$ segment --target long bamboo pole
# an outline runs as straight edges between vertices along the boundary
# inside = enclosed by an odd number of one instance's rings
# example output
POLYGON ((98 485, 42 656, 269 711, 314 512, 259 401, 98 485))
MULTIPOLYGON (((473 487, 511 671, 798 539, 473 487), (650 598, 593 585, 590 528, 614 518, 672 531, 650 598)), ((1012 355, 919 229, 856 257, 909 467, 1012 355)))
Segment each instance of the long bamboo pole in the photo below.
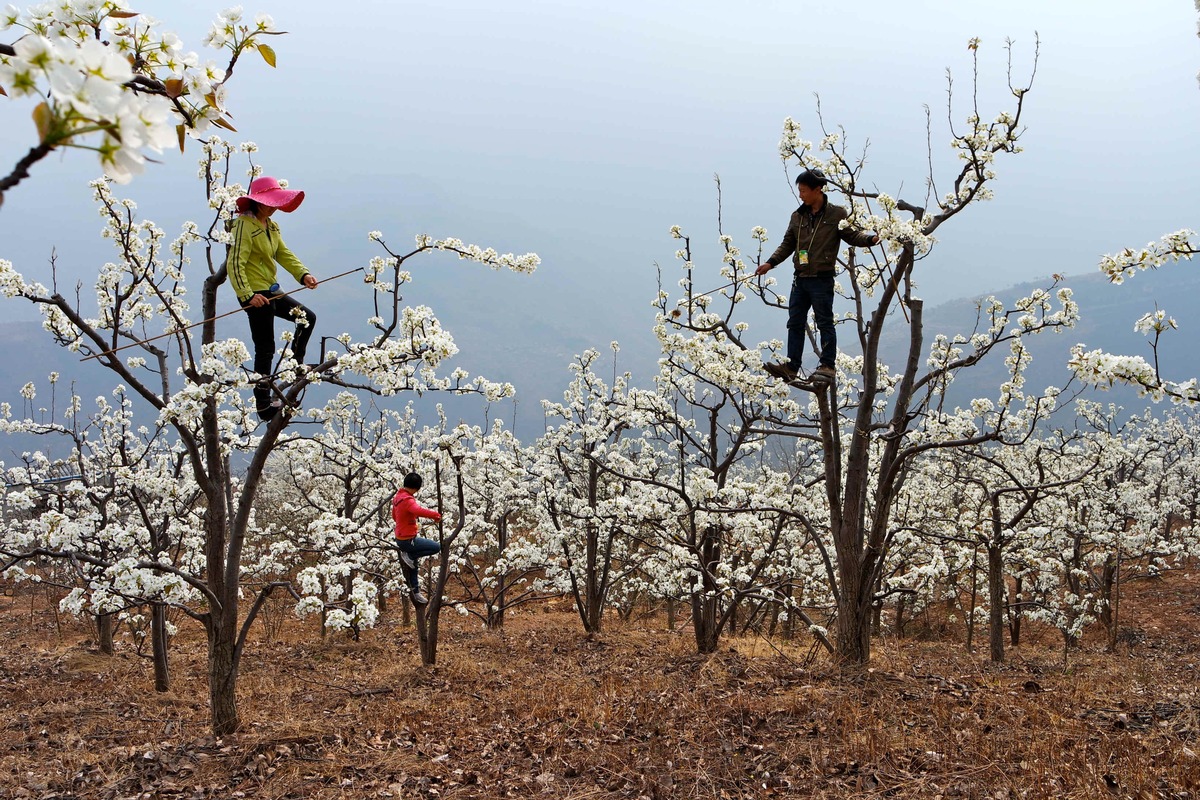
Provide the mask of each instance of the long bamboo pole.
MULTIPOLYGON (((243 311, 245 309, 240 308, 232 310, 178 329, 173 330, 142 340, 136 340, 124 345, 84 357, 81 362, 115 353, 134 346, 141 345, 203 325, 243 311)), ((318 283, 326 283, 357 272, 364 271, 364 266, 343 272, 320 281, 318 283)), ((302 286, 291 291, 277 294, 270 297, 271 301, 279 297, 287 296, 308 288, 302 286)))

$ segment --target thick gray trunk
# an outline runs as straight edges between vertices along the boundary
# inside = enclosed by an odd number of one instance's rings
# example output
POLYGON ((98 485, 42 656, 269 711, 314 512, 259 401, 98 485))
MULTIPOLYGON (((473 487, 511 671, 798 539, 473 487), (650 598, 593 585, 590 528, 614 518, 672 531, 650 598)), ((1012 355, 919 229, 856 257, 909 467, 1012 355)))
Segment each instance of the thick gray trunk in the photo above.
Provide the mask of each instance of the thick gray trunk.
POLYGON ((988 546, 989 629, 990 658, 993 663, 1002 663, 1005 657, 1004 638, 1004 578, 1002 552, 999 547, 988 546))
POLYGON ((167 627, 167 607, 159 602, 151 605, 151 635, 152 657, 154 672, 155 691, 160 692, 169 691, 170 687, 168 656, 169 637, 167 627))
POLYGON ((98 648, 101 653, 108 655, 114 655, 114 639, 113 632, 114 628, 113 615, 108 613, 104 613, 96 615, 96 620, 98 643, 98 648))
POLYGON ((235 644, 234 627, 213 618, 209 624, 208 672, 213 735, 219 737, 236 733, 240 727, 236 698, 237 666, 237 656, 235 644))

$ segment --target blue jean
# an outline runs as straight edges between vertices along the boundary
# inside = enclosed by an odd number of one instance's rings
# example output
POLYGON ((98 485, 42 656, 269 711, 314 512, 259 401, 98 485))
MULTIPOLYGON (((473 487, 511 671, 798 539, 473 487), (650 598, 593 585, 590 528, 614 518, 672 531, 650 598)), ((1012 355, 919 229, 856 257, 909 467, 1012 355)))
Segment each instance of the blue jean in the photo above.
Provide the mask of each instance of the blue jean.
MULTIPOLYGON (((435 555, 440 553, 441 547, 440 543, 423 537, 415 537, 411 539, 395 539, 396 545, 401 552, 406 553, 416 562, 423 557, 435 555)), ((408 585, 415 590, 418 585, 418 569, 411 569, 404 565, 402 560, 401 566, 408 585)))
POLYGON ((800 370, 805 347, 808 315, 811 308, 820 336, 821 347, 819 361, 821 365, 833 366, 836 360, 837 344, 833 312, 834 286, 834 275, 807 277, 795 276, 789 300, 787 351, 789 365, 796 371, 800 370))

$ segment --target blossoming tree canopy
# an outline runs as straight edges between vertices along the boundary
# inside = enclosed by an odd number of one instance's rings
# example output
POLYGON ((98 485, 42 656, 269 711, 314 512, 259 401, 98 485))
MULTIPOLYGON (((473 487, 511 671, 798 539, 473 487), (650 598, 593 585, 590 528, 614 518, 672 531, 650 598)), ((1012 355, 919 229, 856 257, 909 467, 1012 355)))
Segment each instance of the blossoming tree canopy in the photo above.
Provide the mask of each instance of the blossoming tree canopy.
POLYGON ((176 143, 182 149, 187 131, 201 132, 213 125, 233 130, 225 115, 225 86, 241 53, 254 48, 271 67, 276 63, 275 51, 260 38, 281 33, 266 13, 247 20, 239 6, 220 13, 203 41, 206 46, 230 52, 225 67, 185 50, 180 39, 149 16, 130 10, 126 0, 62 0, 30 7, 24 12, 9 4, 0 15, 0 30, 15 34, 12 44, 0 43, 0 93, 14 100, 31 97, 37 103, 31 112, 38 142, 16 165, 11 174, 0 178, 0 195, 27 177, 29 167, 57 147, 72 146, 97 152, 105 175, 122 184, 143 170, 147 151, 159 153, 176 143))

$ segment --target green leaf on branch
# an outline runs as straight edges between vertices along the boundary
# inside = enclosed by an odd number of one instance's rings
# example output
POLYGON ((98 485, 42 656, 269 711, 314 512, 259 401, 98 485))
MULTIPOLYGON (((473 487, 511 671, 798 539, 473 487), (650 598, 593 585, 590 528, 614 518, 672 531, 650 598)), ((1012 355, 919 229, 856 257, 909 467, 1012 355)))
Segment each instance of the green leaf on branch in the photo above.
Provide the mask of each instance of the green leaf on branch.
POLYGON ((273 68, 276 67, 276 55, 274 50, 269 45, 260 43, 257 46, 258 51, 268 65, 273 68))

